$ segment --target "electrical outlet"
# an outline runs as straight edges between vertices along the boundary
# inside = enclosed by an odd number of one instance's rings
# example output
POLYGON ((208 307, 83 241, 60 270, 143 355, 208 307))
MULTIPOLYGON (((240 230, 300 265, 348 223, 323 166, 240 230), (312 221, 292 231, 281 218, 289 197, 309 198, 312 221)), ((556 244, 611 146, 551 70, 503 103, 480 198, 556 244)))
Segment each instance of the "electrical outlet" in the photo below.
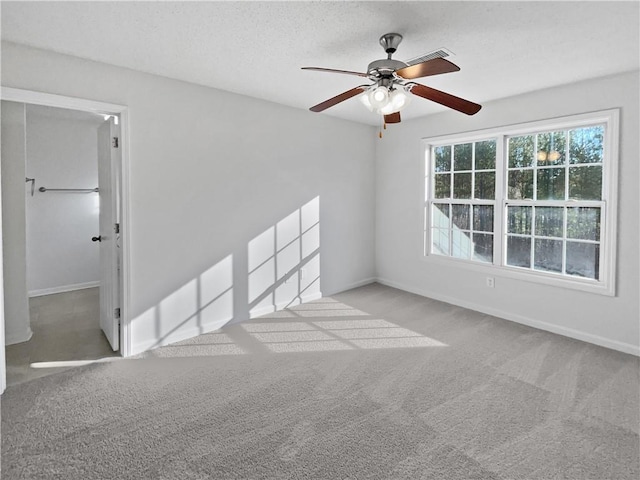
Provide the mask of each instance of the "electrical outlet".
POLYGON ((486 286, 490 288, 494 288, 494 278, 492 277, 486 277, 486 286))

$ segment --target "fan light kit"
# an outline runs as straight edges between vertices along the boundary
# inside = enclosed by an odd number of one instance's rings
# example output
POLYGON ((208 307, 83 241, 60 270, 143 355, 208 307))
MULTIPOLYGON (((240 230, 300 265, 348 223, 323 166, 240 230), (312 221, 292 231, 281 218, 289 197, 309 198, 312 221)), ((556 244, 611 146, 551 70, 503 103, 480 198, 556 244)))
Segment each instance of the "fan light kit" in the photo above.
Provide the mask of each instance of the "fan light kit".
POLYGON ((382 116, 384 128, 391 123, 400 123, 400 112, 410 103, 411 97, 409 93, 424 98, 469 115, 473 115, 481 109, 481 105, 469 101, 452 95, 408 80, 423 77, 459 71, 459 67, 443 58, 434 58, 414 64, 405 63, 391 58, 403 38, 399 33, 389 33, 382 36, 379 41, 381 45, 387 54, 387 58, 371 62, 368 66, 367 73, 316 67, 302 67, 303 70, 311 70, 352 75, 368 78, 373 83, 369 85, 361 85, 334 97, 310 108, 314 112, 320 112, 357 95, 361 95, 360 99, 363 105, 372 112, 382 116))
POLYGON ((410 103, 410 99, 407 89, 401 85, 397 85, 391 90, 383 86, 371 87, 366 93, 360 96, 361 101, 370 111, 384 116, 390 114, 399 112, 410 103))

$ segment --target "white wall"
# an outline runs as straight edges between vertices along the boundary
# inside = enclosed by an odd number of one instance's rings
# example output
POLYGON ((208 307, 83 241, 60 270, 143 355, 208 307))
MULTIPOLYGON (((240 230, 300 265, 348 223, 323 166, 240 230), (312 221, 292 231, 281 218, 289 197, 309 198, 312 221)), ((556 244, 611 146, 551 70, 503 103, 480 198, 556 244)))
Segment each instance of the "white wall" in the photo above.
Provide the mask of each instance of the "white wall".
POLYGON ((371 280, 374 275, 374 130, 370 127, 217 90, 8 43, 2 43, 2 85, 125 105, 130 108, 131 254, 131 289, 134 350, 218 326, 228 320, 237 321, 250 317, 248 243, 318 197, 320 289, 325 296, 371 280), (202 310, 218 298, 211 293, 219 291, 226 304, 212 309, 206 323, 202 323, 202 310))
MULTIPOLYGON (((2 394, 6 387, 6 361, 5 348, 1 348, 5 343, 5 328, 4 299, 4 295, 0 295, 0 394, 2 394)), ((4 257, 4 249, 2 243, 2 204, 1 197, 2 190, 0 181, 0 256, 4 257)), ((4 286, 3 269, 0 267, 0 291, 4 292, 4 286)), ((1 133, 0 135, 0 144, 1 142, 1 133)))
POLYGON ((476 116, 470 117, 452 111, 402 123, 402 128, 388 130, 383 141, 377 143, 376 160, 377 177, 376 192, 376 257, 377 275, 382 282, 413 292, 584 340, 629 352, 640 354, 639 273, 639 188, 639 75, 635 72, 540 91, 486 103, 476 116), (502 277, 496 272, 495 288, 486 288, 484 273, 422 259, 422 237, 421 176, 424 154, 420 139, 424 138, 508 125, 619 107, 621 111, 618 205, 617 288, 615 298, 502 277))
POLYGON ((96 115, 40 106, 26 105, 27 176, 36 179, 36 190, 34 196, 27 196, 27 287, 31 296, 67 291, 84 287, 96 286, 99 281, 99 243, 91 241, 91 237, 99 234, 98 216, 99 212, 98 193, 39 192, 37 188, 94 188, 98 186, 97 150, 97 127, 104 119, 96 115))
POLYGON ((2 195, 2 239, 4 256, 3 269, 5 299, 4 304, 5 326, 4 331, 6 345, 28 341, 31 335, 26 279, 26 228, 25 224, 26 192, 30 185, 25 183, 25 105, 17 103, 3 101, 1 107, 1 171, 2 195))

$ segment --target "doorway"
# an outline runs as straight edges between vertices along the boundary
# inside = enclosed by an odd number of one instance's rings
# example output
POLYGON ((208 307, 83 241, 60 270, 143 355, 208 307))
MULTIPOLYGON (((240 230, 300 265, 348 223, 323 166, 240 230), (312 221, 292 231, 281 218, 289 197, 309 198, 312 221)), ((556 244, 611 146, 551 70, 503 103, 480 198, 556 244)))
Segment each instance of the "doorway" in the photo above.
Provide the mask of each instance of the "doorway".
MULTIPOLYGON (((121 106, 20 90, 2 88, 2 100, 25 103, 26 121, 41 114, 57 117, 58 126, 68 120, 82 120, 94 130, 94 157, 99 157, 92 176, 81 178, 79 165, 55 165, 56 149, 43 147, 55 175, 40 174, 40 179, 31 171, 26 172, 28 201, 39 197, 41 206, 60 204, 64 207, 55 214, 39 212, 39 221, 24 221, 30 230, 27 328, 20 335, 34 331, 31 339, 8 346, 2 353, 6 354, 6 367, 2 361, 1 381, 5 385, 8 368, 12 369, 10 384, 103 359, 129 355, 128 308, 128 190, 126 138, 127 108, 121 106), (81 222, 79 218, 72 219, 74 209, 93 214, 91 222, 81 222), (68 242, 60 240, 68 230, 73 230, 75 240, 68 242), (73 249, 72 241, 79 242, 71 257, 64 258, 64 250, 73 249), (53 243, 63 250, 54 253, 53 243), (52 274, 63 278, 51 279, 52 274)), ((9 304, 16 301, 15 281, 5 269, 2 295, 5 305, 1 323, 15 322, 16 316, 8 317, 9 304)), ((57 127, 43 130, 63 145, 74 140, 57 127)), ((6 240, 3 246, 3 258, 15 257, 6 240)), ((11 343, 9 332, 13 326, 7 325, 7 343, 11 343)), ((13 216, 12 210, 4 209, 5 216, 13 216)), ((71 160, 57 158, 58 163, 71 160)), ((32 155, 38 150, 31 147, 32 155)))

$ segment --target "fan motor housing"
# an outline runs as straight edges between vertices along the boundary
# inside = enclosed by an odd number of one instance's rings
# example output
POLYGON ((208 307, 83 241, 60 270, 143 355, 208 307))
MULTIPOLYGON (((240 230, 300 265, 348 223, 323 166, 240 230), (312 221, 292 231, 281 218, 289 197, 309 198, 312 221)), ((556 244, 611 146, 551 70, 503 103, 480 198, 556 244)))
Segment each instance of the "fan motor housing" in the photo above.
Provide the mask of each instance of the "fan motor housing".
POLYGON ((367 73, 369 77, 375 80, 384 77, 391 77, 396 70, 409 66, 407 64, 401 61, 390 59, 383 59, 381 60, 377 60, 370 63, 367 68, 367 73))

